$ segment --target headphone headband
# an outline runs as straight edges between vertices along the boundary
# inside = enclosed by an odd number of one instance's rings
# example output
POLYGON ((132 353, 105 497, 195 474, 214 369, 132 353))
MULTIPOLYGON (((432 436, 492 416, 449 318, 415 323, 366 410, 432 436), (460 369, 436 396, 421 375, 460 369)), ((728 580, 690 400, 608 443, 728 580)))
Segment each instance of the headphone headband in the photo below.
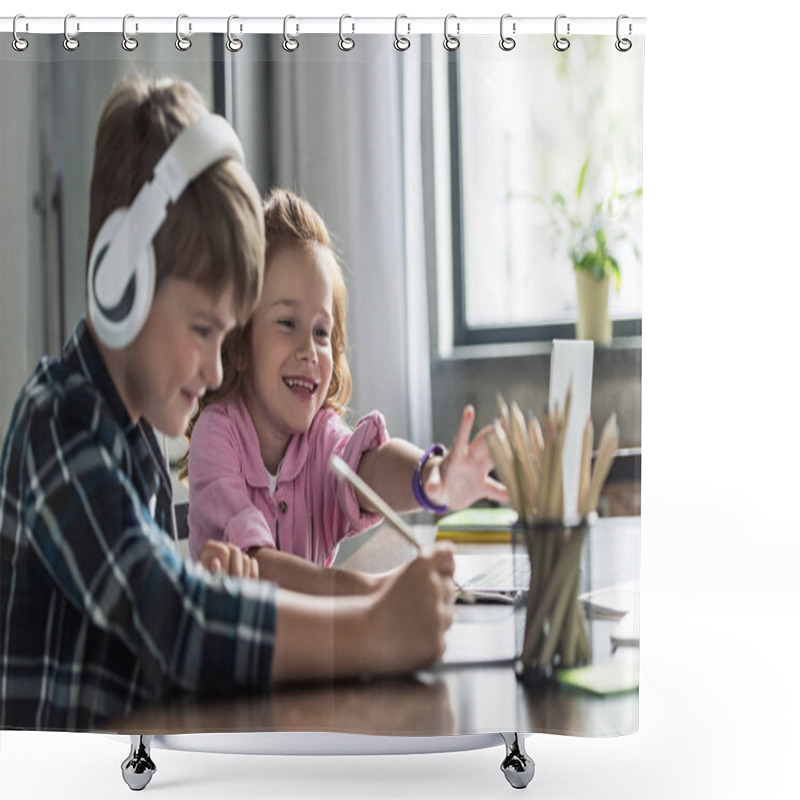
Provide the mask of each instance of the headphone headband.
POLYGON ((145 182, 129 206, 112 213, 98 232, 91 253, 88 274, 89 304, 92 321, 102 341, 109 347, 123 347, 135 338, 147 318, 155 282, 155 267, 152 244, 172 204, 176 202, 188 185, 208 168, 227 157, 244 163, 244 154, 240 141, 228 122, 220 115, 209 115, 183 130, 174 140, 158 161, 149 180, 145 182))

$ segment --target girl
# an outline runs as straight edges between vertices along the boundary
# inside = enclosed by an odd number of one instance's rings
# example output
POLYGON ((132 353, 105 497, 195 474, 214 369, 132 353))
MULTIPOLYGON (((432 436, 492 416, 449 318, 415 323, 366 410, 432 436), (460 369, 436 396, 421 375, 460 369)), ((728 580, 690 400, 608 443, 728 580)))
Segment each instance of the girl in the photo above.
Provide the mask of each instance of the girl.
POLYGON ((328 469, 329 458, 336 453, 397 510, 463 508, 484 497, 508 503, 506 489, 487 475, 493 466, 483 430, 469 443, 475 410, 466 407, 450 452, 435 444, 424 453, 404 440, 389 438, 382 415, 375 411, 362 418, 351 431, 341 418, 352 387, 345 351, 346 286, 324 222, 307 202, 286 190, 274 190, 264 204, 267 242, 264 283, 259 305, 247 325, 228 336, 222 351, 223 380, 219 389, 203 397, 189 427, 190 446, 188 454, 190 552, 195 559, 209 538, 235 544, 258 562, 259 576, 300 592, 324 594, 362 594, 378 589, 387 578, 327 568, 340 541, 381 521, 374 507, 328 469))

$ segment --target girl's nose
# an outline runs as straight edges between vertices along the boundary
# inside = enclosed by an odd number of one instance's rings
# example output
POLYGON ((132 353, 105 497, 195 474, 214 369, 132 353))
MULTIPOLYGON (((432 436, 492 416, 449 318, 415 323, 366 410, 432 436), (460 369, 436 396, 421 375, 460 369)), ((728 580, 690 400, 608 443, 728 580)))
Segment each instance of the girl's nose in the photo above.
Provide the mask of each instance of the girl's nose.
POLYGON ((313 336, 312 334, 307 336, 303 336, 298 345, 296 356, 299 360, 315 362, 317 359, 317 351, 313 336))

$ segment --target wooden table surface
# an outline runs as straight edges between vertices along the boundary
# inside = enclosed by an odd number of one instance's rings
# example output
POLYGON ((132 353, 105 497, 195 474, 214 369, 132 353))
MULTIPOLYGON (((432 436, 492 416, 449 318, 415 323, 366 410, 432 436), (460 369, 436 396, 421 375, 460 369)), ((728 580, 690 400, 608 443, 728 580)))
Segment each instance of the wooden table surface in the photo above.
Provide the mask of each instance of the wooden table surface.
MULTIPOLYGON (((511 731, 603 736, 635 731, 638 726, 638 693, 600 697, 550 684, 532 686, 518 680, 512 664, 467 666, 445 665, 406 677, 280 687, 267 694, 218 699, 182 698, 138 710, 110 724, 105 730, 134 734, 147 733, 171 734, 217 732, 317 731, 406 736, 457 735, 511 731)), ((636 517, 611 517, 598 520, 589 537, 590 586, 596 588, 626 581, 639 576, 640 519, 636 517)), ((345 564, 348 568, 381 571, 412 557, 411 548, 398 537, 381 530, 350 554, 345 564)), ((610 634, 615 622, 597 619, 590 622, 594 662, 612 658, 610 634)), ((509 545, 457 545, 456 555, 490 547, 501 549, 509 545)), ((456 606, 456 614, 470 614, 469 606, 456 606)), ((430 538, 434 531, 420 529, 421 534, 430 538)))

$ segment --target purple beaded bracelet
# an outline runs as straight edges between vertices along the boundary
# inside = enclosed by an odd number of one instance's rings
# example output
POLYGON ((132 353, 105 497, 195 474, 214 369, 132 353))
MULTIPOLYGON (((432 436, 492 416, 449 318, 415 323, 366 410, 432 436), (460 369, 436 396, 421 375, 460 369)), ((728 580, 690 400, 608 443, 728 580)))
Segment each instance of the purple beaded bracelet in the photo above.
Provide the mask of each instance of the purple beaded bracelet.
POLYGON ((427 461, 432 455, 443 456, 445 452, 444 446, 439 443, 431 444, 421 457, 414 471, 412 479, 412 486, 415 498, 420 507, 437 514, 445 514, 449 508, 445 505, 435 505, 426 495, 422 482, 422 471, 427 461))

